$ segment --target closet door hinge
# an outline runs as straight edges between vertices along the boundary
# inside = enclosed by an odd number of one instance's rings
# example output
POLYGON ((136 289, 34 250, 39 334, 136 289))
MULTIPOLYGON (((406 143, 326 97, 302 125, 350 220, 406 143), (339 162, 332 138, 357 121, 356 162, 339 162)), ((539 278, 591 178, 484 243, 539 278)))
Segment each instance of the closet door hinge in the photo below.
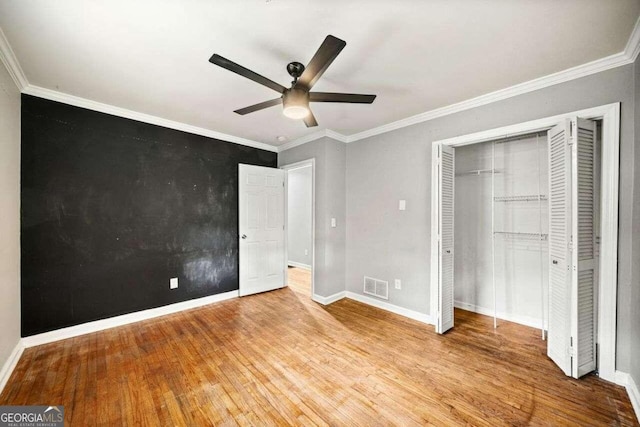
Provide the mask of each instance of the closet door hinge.
POLYGON ((578 137, 577 136, 577 130, 576 132, 577 122, 572 120, 570 123, 570 125, 569 129, 570 133, 568 141, 568 145, 573 145, 574 143, 574 138, 578 137))
POLYGON ((567 354, 572 358, 576 356, 576 351, 573 343, 574 341, 572 336, 570 339, 570 345, 567 349, 567 354))

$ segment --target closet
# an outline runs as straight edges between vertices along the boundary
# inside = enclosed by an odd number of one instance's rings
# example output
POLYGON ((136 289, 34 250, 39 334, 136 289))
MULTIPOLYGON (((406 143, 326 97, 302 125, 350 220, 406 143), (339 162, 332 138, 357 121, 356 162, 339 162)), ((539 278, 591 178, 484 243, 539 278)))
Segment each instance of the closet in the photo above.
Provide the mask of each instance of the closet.
POLYGON ((496 327, 500 318, 546 330, 548 275, 548 194, 547 137, 545 132, 463 146, 455 151, 454 236, 454 303, 456 307, 492 316, 496 327))
POLYGON ((436 214, 434 228, 437 232, 437 295, 436 332, 443 333, 455 325, 454 307, 492 316, 494 329, 506 320, 541 329, 541 339, 547 339, 548 356, 567 374, 577 378, 596 369, 597 296, 599 220, 599 128, 596 122, 575 117, 560 122, 555 126, 529 133, 455 147, 443 144, 436 147, 437 158, 434 167, 436 214))

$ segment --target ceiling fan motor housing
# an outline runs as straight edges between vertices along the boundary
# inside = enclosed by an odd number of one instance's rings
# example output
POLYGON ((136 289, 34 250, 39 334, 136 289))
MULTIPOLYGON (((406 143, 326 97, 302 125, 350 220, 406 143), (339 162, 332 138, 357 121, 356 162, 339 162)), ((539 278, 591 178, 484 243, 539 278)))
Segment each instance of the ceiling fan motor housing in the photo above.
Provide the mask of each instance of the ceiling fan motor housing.
POLYGON ((287 65, 287 71, 291 77, 292 76, 297 82, 297 79, 301 76, 305 69, 305 66, 299 62, 292 62, 287 65))

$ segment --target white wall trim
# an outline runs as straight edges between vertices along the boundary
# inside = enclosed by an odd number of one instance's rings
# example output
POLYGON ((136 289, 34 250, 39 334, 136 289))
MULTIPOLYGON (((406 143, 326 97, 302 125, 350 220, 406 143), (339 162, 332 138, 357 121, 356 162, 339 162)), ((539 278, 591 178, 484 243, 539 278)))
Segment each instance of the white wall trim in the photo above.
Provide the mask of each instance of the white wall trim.
POLYGON ((615 383, 625 387, 627 391, 637 419, 640 423, 640 391, 632 376, 630 374, 620 371, 615 371, 615 383))
MULTIPOLYGON (((342 142, 348 143, 357 141, 413 125, 428 121, 524 94, 562 83, 566 82, 632 63, 632 54, 627 55, 626 51, 575 67, 482 95, 457 103, 431 110, 377 127, 349 135, 344 135, 334 131, 324 130, 299 138, 279 147, 278 152, 287 150, 323 137, 329 137, 342 142)), ((640 44, 636 40, 631 48, 635 49, 635 56, 640 50, 640 44)), ((634 31, 633 36, 640 39, 640 31, 634 31)))
POLYGON ((306 264, 293 261, 287 261, 288 266, 294 267, 311 271, 312 269, 311 265, 306 264))
POLYGON ((348 143, 348 137, 337 132, 333 131, 329 129, 324 129, 304 136, 277 147, 279 153, 290 149, 291 149, 309 142, 314 141, 320 139, 324 137, 328 137, 341 142, 348 143))
MULTIPOLYGON (((576 116, 586 119, 603 119, 602 137, 601 214, 601 250, 600 255, 598 337, 600 344, 600 355, 598 366, 600 377, 609 381, 614 381, 616 354, 617 277, 619 170, 619 155, 620 103, 614 103, 517 124, 433 142, 432 177, 437 177, 437 147, 441 145, 461 146, 548 129, 563 120, 576 116)), ((432 225, 431 248, 431 314, 437 316, 438 258, 438 237, 437 194, 439 190, 437 186, 437 179, 432 179, 432 208, 431 215, 432 225)))
POLYGON ((177 303, 127 314, 90 322, 82 324, 22 338, 23 347, 31 347, 108 329, 141 321, 187 310, 238 297, 238 291, 232 291, 177 303))
POLYGON ((631 62, 635 62, 637 57, 640 52, 640 16, 635 24, 624 51, 624 54, 628 56, 631 62))
POLYGON ((315 294, 312 295, 312 300, 323 305, 328 305, 333 303, 346 297, 346 291, 342 291, 335 294, 325 297, 315 294))
POLYGON ((289 149, 325 136, 347 143, 353 142, 409 126, 510 98, 608 70, 633 63, 640 52, 640 17, 639 17, 629 38, 624 51, 593 61, 502 89, 457 103, 431 110, 377 127, 349 135, 344 135, 334 131, 326 130, 297 139, 279 147, 279 152, 289 149))
MULTIPOLYGON (((496 317, 499 319, 537 329, 541 329, 541 320, 533 317, 507 313, 503 312, 496 312, 496 317)), ((454 301, 454 307, 464 310, 488 316, 493 317, 494 313, 493 309, 488 308, 460 301, 454 301)))
POLYGON ((451 105, 429 111, 359 133, 347 136, 348 143, 391 131, 456 113, 496 102, 583 77, 632 63, 631 56, 623 52, 594 61, 559 72, 555 73, 483 95, 451 105))
POLYGON ((345 296, 348 298, 368 305, 394 313, 423 323, 433 325, 432 317, 429 315, 394 305, 390 303, 356 293, 347 291, 345 296))
POLYGON ((18 363, 23 353, 25 348, 21 340, 19 340, 0 371, 0 392, 1 394, 10 377, 18 363))
POLYGON ((28 81, 2 29, 0 27, 0 60, 4 65, 18 88, 21 91, 28 86, 28 81))
POLYGON ((267 144, 207 129, 155 116, 126 109, 95 101, 32 85, 29 85, 21 91, 26 94, 83 108, 147 123, 207 137, 260 149, 277 152, 277 147, 267 144))
POLYGON ((0 30, 0 58, 20 90, 24 93, 89 109, 182 131, 275 152, 281 152, 315 140, 324 137, 347 143, 356 141, 412 125, 513 97, 530 92, 632 63, 640 52, 640 18, 638 18, 624 50, 616 54, 558 72, 460 102, 432 110, 354 134, 345 135, 330 129, 325 129, 302 137, 280 146, 276 146, 178 122, 94 101, 29 84, 27 79, 4 33, 0 30))

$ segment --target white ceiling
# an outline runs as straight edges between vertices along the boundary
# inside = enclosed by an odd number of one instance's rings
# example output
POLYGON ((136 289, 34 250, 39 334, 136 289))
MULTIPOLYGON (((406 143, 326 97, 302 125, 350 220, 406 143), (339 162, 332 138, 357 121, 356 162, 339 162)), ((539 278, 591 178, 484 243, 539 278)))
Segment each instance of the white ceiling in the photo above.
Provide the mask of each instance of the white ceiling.
POLYGON ((412 0, 322 0, 210 0, 206 1, 112 0, 97 1, 77 0, 0 0, 0 24, 30 84, 99 102, 269 144, 281 145, 276 136, 283 135, 290 141, 325 128, 349 135, 618 53, 623 51, 640 12, 640 0, 412 0), (378 94, 373 105, 311 104, 320 127, 307 129, 302 122, 285 118, 278 106, 245 116, 236 115, 233 110, 277 97, 275 92, 207 62, 215 52, 288 87, 291 79, 284 66, 293 59, 306 64, 328 33, 345 40, 347 45, 313 90, 378 94))

